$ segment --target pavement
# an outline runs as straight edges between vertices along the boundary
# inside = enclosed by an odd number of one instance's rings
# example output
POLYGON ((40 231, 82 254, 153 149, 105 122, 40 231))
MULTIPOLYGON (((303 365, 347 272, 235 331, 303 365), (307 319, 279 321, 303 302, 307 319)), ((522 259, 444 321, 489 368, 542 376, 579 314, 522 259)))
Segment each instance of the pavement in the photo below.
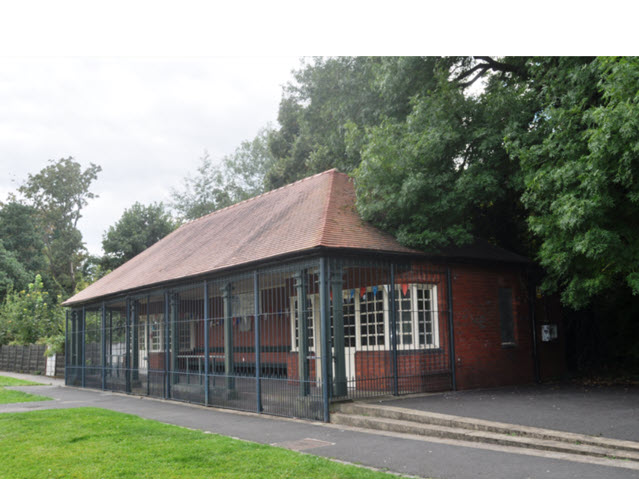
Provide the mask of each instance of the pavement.
POLYGON ((625 440, 639 441, 639 387, 619 387, 581 386, 573 384, 559 383, 555 384, 531 385, 513 387, 452 392, 387 400, 378 403, 400 407, 508 423, 625 440))
POLYGON ((47 378, 1 372, 0 374, 49 383, 49 385, 11 388, 51 397, 53 401, 0 405, 0 413, 23 412, 52 408, 98 407, 135 415, 167 423, 266 444, 272 444, 338 460, 416 477, 461 478, 639 478, 639 470, 606 466, 539 455, 530 455, 482 446, 470 446, 459 443, 427 441, 414 436, 367 431, 355 428, 227 410, 169 401, 63 386, 61 381, 47 378))

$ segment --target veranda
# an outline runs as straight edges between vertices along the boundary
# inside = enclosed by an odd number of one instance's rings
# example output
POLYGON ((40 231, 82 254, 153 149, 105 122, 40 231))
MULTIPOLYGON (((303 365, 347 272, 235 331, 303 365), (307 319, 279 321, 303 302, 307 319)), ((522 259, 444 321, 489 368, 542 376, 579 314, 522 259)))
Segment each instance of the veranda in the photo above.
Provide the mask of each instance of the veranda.
POLYGON ((455 384, 450 352, 454 341, 451 336, 450 275, 446 265, 428 263, 405 256, 384 257, 323 255, 299 258, 211 276, 126 292, 99 302, 75 305, 67 313, 66 384, 264 413, 329 421, 329 402, 341 399, 450 389, 455 384))

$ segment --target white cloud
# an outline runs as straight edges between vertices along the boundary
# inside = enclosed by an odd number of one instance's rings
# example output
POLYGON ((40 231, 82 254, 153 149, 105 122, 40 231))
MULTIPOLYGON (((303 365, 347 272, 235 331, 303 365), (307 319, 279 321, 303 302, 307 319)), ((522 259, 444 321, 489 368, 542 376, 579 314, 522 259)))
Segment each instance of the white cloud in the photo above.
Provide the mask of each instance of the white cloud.
POLYGON ((124 210, 135 202, 169 201, 170 188, 179 186, 183 177, 194 171, 204 150, 218 158, 233 151, 242 140, 252 138, 267 122, 275 122, 283 84, 292 79, 290 71, 299 66, 299 59, 292 57, 266 58, 86 58, 4 59, 0 65, 0 157, 0 199, 4 199, 30 173, 35 173, 46 165, 47 160, 71 156, 86 166, 90 161, 104 168, 91 190, 101 196, 88 205, 79 224, 89 251, 94 254, 100 254, 102 233, 119 218, 124 210))

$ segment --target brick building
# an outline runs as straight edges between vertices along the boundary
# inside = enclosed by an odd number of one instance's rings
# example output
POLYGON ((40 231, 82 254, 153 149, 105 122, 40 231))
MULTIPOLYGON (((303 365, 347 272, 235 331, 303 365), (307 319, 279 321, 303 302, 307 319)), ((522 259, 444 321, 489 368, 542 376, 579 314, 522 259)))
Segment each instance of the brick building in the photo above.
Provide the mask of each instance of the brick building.
POLYGON ((71 384, 274 414, 327 420, 330 400, 382 395, 483 387, 532 382, 540 365, 535 363, 535 307, 526 278, 527 259, 485 243, 447 250, 435 256, 404 247, 392 237, 363 222, 356 212, 352 179, 332 169, 215 212, 184 225, 125 264, 65 302, 70 311, 67 319, 66 382, 71 384))

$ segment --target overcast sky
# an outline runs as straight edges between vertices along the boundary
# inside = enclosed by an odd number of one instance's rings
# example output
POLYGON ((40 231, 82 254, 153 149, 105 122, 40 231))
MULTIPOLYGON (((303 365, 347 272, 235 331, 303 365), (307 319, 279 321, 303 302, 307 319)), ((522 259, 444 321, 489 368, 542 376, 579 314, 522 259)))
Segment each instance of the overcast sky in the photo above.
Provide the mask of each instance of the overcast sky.
POLYGON ((0 3, 0 202, 30 174, 40 171, 49 160, 72 156, 86 167, 91 161, 104 168, 92 190, 100 196, 87 206, 80 227, 90 253, 101 254, 101 235, 135 202, 170 201, 170 188, 179 187, 184 176, 194 172, 205 149, 218 160, 271 121, 275 124, 282 85, 291 79, 290 71, 299 66, 299 55, 403 54, 442 55, 472 54, 471 50, 499 55, 542 54, 636 54, 635 4, 621 0, 610 0, 602 10, 595 0, 562 3, 551 0, 519 5, 507 0, 443 2, 396 0, 391 4, 385 0, 302 2, 291 0, 226 2, 157 0, 115 0, 92 2, 81 0, 28 0, 0 3))
POLYGON ((194 173, 205 150, 216 160, 231 152, 244 140, 253 138, 260 128, 271 122, 275 125, 283 85, 292 78, 291 70, 300 67, 300 57, 158 59, 92 58, 2 59, 0 66, 0 202, 26 178, 28 173, 36 173, 46 165, 48 160, 71 156, 86 167, 92 161, 104 169, 90 189, 100 196, 86 207, 79 225, 88 249, 93 254, 101 254, 102 233, 120 218, 124 210, 137 201, 146 204, 155 201, 170 202, 170 189, 179 187, 186 174, 194 173))

